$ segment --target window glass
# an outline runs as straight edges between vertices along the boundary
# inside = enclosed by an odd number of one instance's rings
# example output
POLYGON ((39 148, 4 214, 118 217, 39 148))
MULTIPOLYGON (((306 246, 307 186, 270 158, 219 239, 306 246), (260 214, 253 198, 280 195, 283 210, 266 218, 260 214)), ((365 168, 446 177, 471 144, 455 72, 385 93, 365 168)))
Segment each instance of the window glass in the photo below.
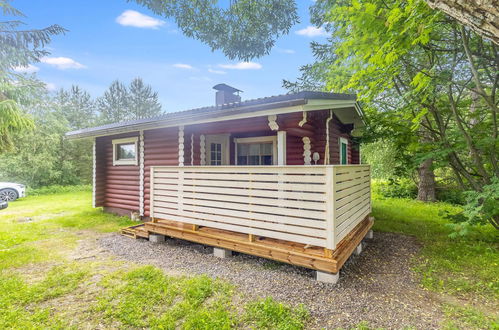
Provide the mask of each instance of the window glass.
POLYGON ((237 147, 237 165, 273 165, 273 143, 239 143, 237 147))
POLYGON ((210 161, 211 165, 221 165, 222 163, 222 145, 217 143, 211 143, 210 150, 211 150, 210 155, 210 161))
POLYGON ((127 143, 125 144, 118 144, 117 147, 117 160, 134 160, 136 156, 135 143, 127 143))

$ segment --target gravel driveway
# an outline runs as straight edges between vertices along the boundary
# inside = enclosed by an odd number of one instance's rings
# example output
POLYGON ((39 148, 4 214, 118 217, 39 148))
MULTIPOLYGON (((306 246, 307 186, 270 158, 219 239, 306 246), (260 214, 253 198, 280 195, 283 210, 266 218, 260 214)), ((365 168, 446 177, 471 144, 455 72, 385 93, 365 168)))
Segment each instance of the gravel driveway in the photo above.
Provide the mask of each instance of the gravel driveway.
POLYGON ((134 240, 115 234, 105 236, 99 240, 99 245, 120 258, 140 263, 156 265, 170 274, 206 274, 228 280, 238 286, 242 292, 251 297, 259 297, 272 296, 276 299, 293 305, 303 303, 309 310, 311 314, 310 328, 347 328, 352 327, 363 321, 367 321, 370 326, 397 329, 409 326, 421 329, 438 328, 443 316, 440 310, 440 305, 424 290, 419 286, 417 277, 411 270, 411 259, 418 251, 420 247, 415 239, 397 234, 376 232, 374 240, 370 240, 362 255, 350 258, 342 270, 339 283, 335 285, 322 283, 315 281, 313 271, 252 256, 239 254, 229 259, 219 259, 211 255, 212 248, 176 239, 169 239, 164 243, 156 244, 143 240, 134 240))

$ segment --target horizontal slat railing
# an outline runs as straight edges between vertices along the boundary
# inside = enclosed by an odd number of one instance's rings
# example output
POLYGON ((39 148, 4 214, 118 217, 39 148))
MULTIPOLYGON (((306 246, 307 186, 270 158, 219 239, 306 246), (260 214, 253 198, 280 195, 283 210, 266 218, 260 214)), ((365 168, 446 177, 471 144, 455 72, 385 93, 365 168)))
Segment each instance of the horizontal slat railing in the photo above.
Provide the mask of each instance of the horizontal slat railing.
POLYGON ((371 212, 371 197, 370 174, 370 165, 342 165, 340 166, 334 166, 333 173, 333 181, 332 185, 333 193, 334 235, 334 241, 338 243, 358 224, 371 212))
POLYGON ((332 166, 200 166, 178 167, 163 166, 151 167, 151 183, 150 204, 151 216, 158 219, 166 219, 180 222, 301 243, 333 249, 336 245, 360 220, 358 220, 370 206, 369 167, 363 166, 332 166))

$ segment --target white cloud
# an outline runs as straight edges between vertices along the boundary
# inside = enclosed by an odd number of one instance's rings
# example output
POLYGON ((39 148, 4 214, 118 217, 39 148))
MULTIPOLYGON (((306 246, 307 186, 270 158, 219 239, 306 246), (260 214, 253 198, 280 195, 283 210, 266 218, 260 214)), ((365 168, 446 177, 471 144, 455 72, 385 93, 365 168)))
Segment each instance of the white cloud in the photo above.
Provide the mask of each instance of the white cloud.
POLYGON ((177 68, 190 70, 194 69, 194 67, 188 64, 178 63, 174 64, 173 63, 173 67, 177 68))
POLYGON ((221 70, 217 70, 209 68, 208 67, 208 72, 216 74, 226 74, 226 72, 221 70))
POLYGON ((165 24, 165 22, 161 20, 155 18, 141 13, 133 10, 125 10, 121 15, 116 18, 116 22, 121 25, 125 26, 129 26, 141 28, 145 28, 156 29, 165 24))
POLYGON ((15 67, 14 70, 15 72, 22 73, 33 73, 39 71, 39 69, 38 67, 31 64, 26 65, 28 66, 23 66, 15 67))
POLYGON ((329 35, 322 27, 318 28, 313 26, 309 26, 305 28, 297 31, 295 32, 296 34, 310 37, 321 36, 327 36, 329 35))
POLYGON ((203 76, 193 76, 188 78, 191 79, 189 80, 204 82, 210 82, 213 80, 209 77, 203 76))
POLYGON ((54 66, 59 69, 63 70, 68 69, 80 69, 85 68, 85 66, 78 62, 70 58, 64 57, 44 57, 40 59, 41 62, 47 64, 54 66))
POLYGON ((48 82, 44 82, 45 86, 45 88, 49 91, 55 91, 57 88, 55 84, 48 82))
POLYGON ((258 63, 252 62, 238 62, 240 63, 232 64, 219 64, 218 66, 225 69, 248 70, 261 69, 262 67, 262 65, 258 63))
POLYGON ((284 49, 278 48, 277 51, 281 53, 290 54, 294 54, 295 52, 295 50, 291 49, 284 49))

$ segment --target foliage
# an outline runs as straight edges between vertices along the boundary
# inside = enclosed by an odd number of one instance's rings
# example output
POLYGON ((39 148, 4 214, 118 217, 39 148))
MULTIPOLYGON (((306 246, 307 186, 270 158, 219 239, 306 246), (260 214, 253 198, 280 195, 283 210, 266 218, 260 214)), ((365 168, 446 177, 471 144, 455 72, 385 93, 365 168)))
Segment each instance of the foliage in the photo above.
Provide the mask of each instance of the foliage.
POLYGON ((30 196, 50 195, 57 194, 63 194, 84 191, 88 192, 93 190, 91 185, 71 185, 69 186, 53 185, 50 186, 45 186, 40 188, 34 189, 28 187, 27 191, 27 195, 30 196))
MULTIPOLYGON (((36 30, 32 29, 28 30, 22 30, 18 28, 25 23, 17 19, 15 20, 3 20, 0 24, 0 154, 13 148, 13 136, 18 133, 24 130, 28 130, 33 128, 33 123, 30 117, 25 115, 18 105, 22 100, 25 90, 41 84, 35 80, 23 76, 15 73, 14 69, 18 67, 27 67, 31 62, 35 62, 48 53, 43 49, 50 41, 52 36, 64 33, 64 29, 57 25, 53 25, 44 29, 36 30)), ((15 16, 20 17, 24 16, 21 12, 13 7, 6 0, 0 0, 0 10, 4 16, 15 16)))
POLYGON ((63 136, 67 131, 80 129, 119 120, 140 118, 158 115, 161 111, 156 92, 152 92, 151 87, 144 84, 140 78, 136 78, 132 82, 129 89, 117 81, 112 84, 110 88, 98 102, 92 99, 89 93, 78 86, 73 86, 67 90, 62 89, 53 95, 48 94, 45 89, 36 89, 25 94, 24 108, 34 121, 36 127, 30 131, 22 131, 12 136, 16 139, 11 150, 0 156, 0 180, 9 181, 18 181, 34 188, 50 185, 83 185, 91 183, 92 171, 92 143, 91 139, 81 140, 68 140, 63 136), (115 92, 117 86, 123 86, 120 93, 115 92))
POLYGON ((291 308, 276 301, 270 297, 250 303, 246 306, 247 314, 246 320, 259 329, 303 329, 305 325, 306 321, 309 317, 308 311, 307 311, 302 304, 295 308, 291 308))
POLYGON ((19 108, 17 104, 14 100, 0 100, 0 154, 6 151, 12 149, 13 143, 13 135, 21 132, 24 130, 32 129, 34 126, 32 121, 29 117, 25 116, 19 108))
POLYGON ((240 59, 247 60, 269 54, 277 39, 281 36, 288 33, 292 25, 298 22, 297 8, 294 0, 246 0, 230 1, 229 7, 225 7, 217 1, 195 1, 185 0, 181 1, 143 0, 133 0, 139 4, 147 7, 155 13, 164 17, 173 18, 182 33, 188 37, 196 39, 208 45, 213 50, 220 50, 230 59, 240 59))
POLYGON ((448 214, 446 217, 455 223, 448 225, 455 230, 453 236, 459 235, 463 236, 468 234, 470 225, 482 225, 488 222, 492 218, 499 218, 499 177, 492 178, 492 183, 483 187, 481 191, 465 191, 466 201, 462 212, 457 214, 448 214))
POLYGON ((372 194, 378 196, 388 198, 401 198, 414 199, 417 195, 417 187, 413 181, 406 178, 392 180, 374 180, 372 183, 372 194))
MULTIPOLYGON (((345 0, 332 2, 325 0, 315 1, 311 10, 313 22, 331 32, 331 37, 325 45, 312 44, 317 62, 302 68, 303 76, 297 83, 287 83, 290 88, 300 89, 302 84, 311 80, 327 90, 357 92, 361 101, 365 102, 369 128, 365 140, 388 139, 403 157, 398 157, 407 168, 414 170, 427 159, 432 160, 434 169, 450 169, 461 189, 481 192, 484 187, 491 184, 492 178, 499 176, 499 165, 496 153, 499 147, 497 113, 499 100, 496 96, 499 78, 499 60, 497 56, 497 46, 463 27, 440 12, 432 10, 423 0, 345 0), (316 72, 326 69, 320 76, 316 72)), ((499 228, 499 217, 485 217, 486 219, 499 228)))
POLYGON ((386 198, 382 199, 375 197, 373 204, 373 215, 376 220, 374 226, 374 231, 392 232, 399 233, 416 237, 423 244, 420 254, 414 261, 415 268, 420 275, 423 286, 428 289, 466 297, 475 297, 494 302, 499 299, 499 280, 497 276, 499 269, 498 259, 499 255, 499 248, 496 230, 489 224, 471 228, 467 236, 456 239, 448 238, 453 231, 443 214, 457 214, 462 211, 461 207, 456 206, 445 203, 427 203, 406 199, 386 198))
POLYGON ((150 86, 144 84, 141 78, 135 78, 130 84, 129 88, 117 80, 113 82, 103 96, 98 98, 97 102, 100 115, 99 122, 102 124, 118 122, 156 116, 162 114, 161 106, 158 101, 158 97, 157 92, 153 92, 150 86))
POLYGON ((371 178, 388 180, 396 177, 401 178, 405 178, 410 177, 411 173, 407 166, 409 161, 406 153, 400 152, 395 143, 388 138, 376 140, 370 143, 365 143, 361 145, 362 162, 365 163, 370 164, 371 168, 371 178))

